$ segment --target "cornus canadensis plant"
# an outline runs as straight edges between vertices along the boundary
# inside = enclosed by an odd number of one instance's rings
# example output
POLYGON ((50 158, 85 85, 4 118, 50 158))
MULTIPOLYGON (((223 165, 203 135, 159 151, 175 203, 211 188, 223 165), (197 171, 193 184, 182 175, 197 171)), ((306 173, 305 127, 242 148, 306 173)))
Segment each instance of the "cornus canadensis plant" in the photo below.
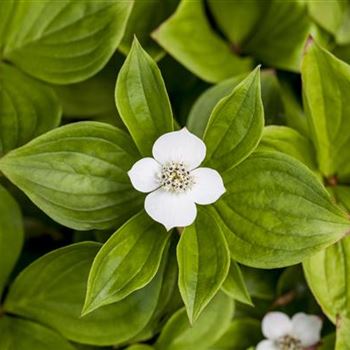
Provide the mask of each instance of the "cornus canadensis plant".
POLYGON ((312 315, 307 315, 303 313, 297 313, 290 319, 286 314, 279 312, 271 312, 266 315, 262 321, 262 330, 263 334, 267 339, 260 342, 255 349, 260 350, 304 350, 316 345, 321 341, 321 334, 322 322, 319 317, 312 315))
POLYGON ((164 225, 167 230, 176 227, 188 226, 194 222, 197 213, 195 203, 205 205, 213 203, 218 200, 225 191, 222 179, 218 172, 209 168, 198 168, 206 154, 206 145, 198 138, 185 128, 180 131, 168 133, 158 138, 153 146, 153 158, 144 158, 135 163, 128 174, 133 185, 139 192, 152 192, 145 199, 145 210, 154 220, 164 225))
MULTIPOLYGON (((350 76, 349 66, 310 41, 307 49, 302 49, 311 24, 305 2, 253 1, 182 1, 176 13, 169 18, 177 3, 172 1, 46 1, 10 0, 0 4, 0 350, 69 350, 102 347, 135 350, 244 350, 259 343, 258 348, 303 350, 320 345, 320 319, 299 312, 325 314, 336 327, 327 322, 326 330, 336 328, 336 350, 349 349, 350 316, 348 291, 350 212, 349 124, 350 76), (301 55, 305 50, 301 75, 305 112, 294 94, 301 55), (296 315, 291 319, 280 313, 269 313, 264 319, 262 340, 260 317, 277 307, 296 315), (286 74, 254 66, 259 60, 276 68, 291 70, 296 74, 286 74), (196 77, 218 84, 207 89, 197 100, 187 116, 193 98, 208 86, 196 77), (166 55, 165 50, 194 73, 185 70, 169 56, 159 62, 160 70, 154 60, 166 55), (148 34, 166 18, 166 22, 152 34, 161 47, 148 34), (42 252, 42 236, 51 243, 42 252), (272 122, 289 126, 263 126, 272 122), (311 291, 323 309, 316 307, 311 291), (58 127, 63 112, 65 125, 58 127), (141 45, 133 35, 140 32, 141 45), (20 254, 25 236, 25 254, 20 254), (116 53, 117 47, 126 57, 116 53)), ((346 41, 346 24, 330 24, 343 30, 336 37, 346 41)), ((327 17, 314 8, 312 14, 319 19, 327 17)))

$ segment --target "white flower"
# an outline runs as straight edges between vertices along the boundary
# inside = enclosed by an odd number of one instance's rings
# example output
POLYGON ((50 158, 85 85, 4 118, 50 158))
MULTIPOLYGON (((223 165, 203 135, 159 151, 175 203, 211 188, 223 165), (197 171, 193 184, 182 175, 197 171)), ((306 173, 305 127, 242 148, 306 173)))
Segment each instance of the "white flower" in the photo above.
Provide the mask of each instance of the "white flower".
POLYGON ((147 157, 136 162, 128 173, 133 186, 138 191, 146 193, 150 192, 145 199, 145 210, 154 220, 164 225, 167 230, 176 227, 184 227, 193 223, 197 213, 196 204, 206 205, 217 201, 225 191, 222 179, 218 172, 210 168, 198 167, 204 159, 206 154, 206 147, 204 142, 185 128, 179 131, 166 133, 157 139, 153 146, 153 158, 147 157))
POLYGON ((296 313, 291 319, 285 314, 281 312, 271 312, 266 314, 262 322, 262 330, 263 334, 267 339, 262 341, 257 345, 256 350, 303 350, 317 344, 321 339, 320 334, 322 326, 322 322, 320 318, 316 316, 303 313, 296 313))

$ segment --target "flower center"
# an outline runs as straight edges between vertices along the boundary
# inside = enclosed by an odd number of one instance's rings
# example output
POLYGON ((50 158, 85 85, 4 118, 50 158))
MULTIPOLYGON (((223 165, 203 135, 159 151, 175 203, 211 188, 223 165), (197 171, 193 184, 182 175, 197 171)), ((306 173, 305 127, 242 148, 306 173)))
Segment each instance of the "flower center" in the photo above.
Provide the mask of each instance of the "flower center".
POLYGON ((285 336, 280 338, 276 341, 276 344, 279 350, 303 350, 303 348, 300 340, 294 338, 288 335, 285 336))
POLYGON ((163 165, 159 178, 160 183, 162 188, 168 191, 179 193, 184 192, 188 190, 192 187, 195 182, 193 177, 190 172, 182 162, 170 162, 163 165))

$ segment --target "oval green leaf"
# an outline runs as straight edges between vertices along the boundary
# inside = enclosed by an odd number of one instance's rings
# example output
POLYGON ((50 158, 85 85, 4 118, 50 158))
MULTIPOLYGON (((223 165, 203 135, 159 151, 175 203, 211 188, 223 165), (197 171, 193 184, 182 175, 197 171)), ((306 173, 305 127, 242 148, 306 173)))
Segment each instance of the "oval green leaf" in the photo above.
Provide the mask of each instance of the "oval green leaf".
POLYGON ((119 226, 141 209, 142 197, 131 187, 127 172, 139 157, 130 137, 125 132, 106 124, 95 122, 80 122, 58 128, 41 136, 24 146, 9 153, 0 160, 0 170, 16 185, 40 208, 47 214, 59 223, 78 230, 103 229, 119 226))
POLYGON ((0 63, 0 156, 11 150, 23 145, 35 137, 58 126, 59 125, 62 111, 58 100, 52 88, 26 75, 14 67, 4 63, 0 63))
POLYGON ((186 307, 186 309, 191 325, 195 322, 211 300, 216 294, 225 280, 229 269, 230 261, 230 256, 226 241, 220 228, 215 221, 215 218, 203 208, 198 208, 198 214, 195 223, 188 227, 186 227, 182 233, 177 249, 177 256, 179 268, 179 289, 186 307))
POLYGON ((107 62, 117 48, 122 38, 129 15, 134 1, 122 1, 118 0, 106 1, 90 1, 86 0, 78 1, 73 0, 57 1, 43 0, 33 5, 30 1, 19 0, 14 3, 11 13, 11 19, 8 23, 3 51, 3 57, 33 76, 52 83, 65 84, 84 80, 98 72, 107 62))
POLYGON ((350 106, 348 102, 350 98, 350 66, 340 60, 324 49, 313 43, 308 49, 307 53, 304 58, 302 68, 303 92, 306 109, 312 137, 317 153, 317 157, 319 168, 323 175, 327 177, 335 175, 342 181, 346 182, 350 180, 350 159, 349 155, 350 141, 350 134, 343 130, 349 130, 350 126, 350 106))
POLYGON ((204 134, 204 138, 207 148, 207 162, 209 166, 216 169, 222 173, 235 166, 247 157, 256 147, 261 137, 264 123, 264 113, 261 96, 260 81, 260 71, 257 67, 250 75, 234 88, 233 92, 218 103, 211 114, 207 127, 204 134))
POLYGON ((16 279, 10 290, 4 306, 5 311, 35 320, 56 330, 69 340, 92 345, 113 345, 125 342, 137 335, 148 323, 153 314, 157 304, 162 282, 164 268, 160 269, 156 277, 144 288, 127 297, 123 301, 106 306, 84 317, 81 316, 86 290, 88 275, 93 261, 100 247, 98 243, 80 243, 59 249, 48 254, 37 260, 25 269, 16 279))
POLYGON ((298 161, 282 153, 266 152, 256 152, 243 162, 228 173, 225 184, 227 192, 220 201, 214 204, 220 225, 225 233, 230 249, 232 258, 244 264, 255 267, 268 268, 287 266, 299 262, 308 256, 334 243, 346 235, 350 229, 350 222, 343 211, 333 204, 329 195, 315 176, 308 168, 298 161))
POLYGON ((153 144, 158 137, 165 133, 173 130, 173 118, 170 103, 162 76, 160 71, 153 59, 145 52, 135 38, 130 52, 118 76, 115 93, 116 104, 121 117, 128 129, 142 155, 146 156, 151 154, 153 144))
POLYGON ((149 283, 155 275, 159 268, 165 247, 169 239, 169 235, 162 226, 155 222, 143 211, 132 218, 109 238, 97 255, 92 266, 89 276, 86 299, 84 309, 85 314, 90 312, 102 306, 116 302, 124 298, 133 292, 143 287, 149 283))

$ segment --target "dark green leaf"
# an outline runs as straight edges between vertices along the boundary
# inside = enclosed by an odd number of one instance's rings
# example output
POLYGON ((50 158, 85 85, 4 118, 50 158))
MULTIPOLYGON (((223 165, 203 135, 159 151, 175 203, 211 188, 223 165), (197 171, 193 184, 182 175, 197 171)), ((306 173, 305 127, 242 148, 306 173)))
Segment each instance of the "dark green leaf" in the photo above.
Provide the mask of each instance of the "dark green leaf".
POLYGON ((81 230, 87 230, 95 228, 101 229, 117 227, 141 209, 142 197, 131 186, 127 172, 139 157, 130 137, 125 132, 106 124, 94 122, 80 122, 56 129, 39 137, 26 145, 9 153, 0 160, 0 170, 31 199, 34 203, 55 220, 69 227, 81 230))
POLYGON ((121 41, 133 2, 116 0, 108 1, 77 1, 73 0, 59 1, 42 0, 34 5, 29 1, 23 0, 16 0, 12 7, 6 29, 3 33, 5 37, 2 57, 18 66, 28 74, 49 82, 63 84, 81 81, 95 74, 104 66, 115 51, 121 41))
POLYGON ((118 76, 115 93, 117 107, 122 119, 129 130, 136 144, 142 155, 150 155, 153 144, 158 137, 165 133, 173 130, 173 120, 171 108, 169 100, 161 73, 155 62, 142 48, 136 39, 135 39, 131 50, 118 76))
POLYGON ((156 307, 162 283, 164 268, 160 269, 156 277, 144 288, 132 294, 120 302, 105 306, 85 317, 81 317, 89 271, 94 258, 100 247, 100 244, 87 242, 68 246, 52 252, 37 260, 23 271, 17 278, 11 288, 4 307, 7 312, 35 320, 56 330, 69 340, 92 345, 112 345, 126 342, 140 332, 147 324, 152 316, 156 307))
POLYGON ((228 172, 225 184, 227 192, 220 201, 214 204, 220 224, 225 233, 230 249, 232 258, 247 265, 263 268, 281 267, 299 262, 308 256, 334 243, 346 235, 350 228, 350 222, 345 213, 333 204, 330 197, 317 178, 301 163, 288 156, 279 153, 269 152, 256 152, 238 166, 228 172))
POLYGON ((143 211, 131 219, 110 237, 96 256, 89 276, 87 292, 84 309, 84 313, 88 313, 102 306, 116 302, 124 298, 133 292, 143 287, 149 283, 155 275, 159 268, 165 247, 169 239, 169 235, 162 226, 155 222, 143 211))
POLYGON ((211 300, 216 294, 225 280, 229 269, 230 261, 230 257, 227 244, 219 226, 217 224, 214 217, 204 209, 198 208, 198 214, 195 223, 184 230, 181 235, 180 241, 177 248, 177 256, 179 267, 179 289, 185 304, 190 323, 193 324, 197 319, 211 300))
POLYGON ((208 165, 216 169, 221 173, 228 170, 236 165, 246 158, 256 147, 261 137, 264 121, 264 112, 262 104, 260 86, 260 73, 258 67, 245 79, 236 87, 230 95, 222 99, 215 107, 210 117, 204 136, 204 140, 207 147, 207 159, 208 165))

